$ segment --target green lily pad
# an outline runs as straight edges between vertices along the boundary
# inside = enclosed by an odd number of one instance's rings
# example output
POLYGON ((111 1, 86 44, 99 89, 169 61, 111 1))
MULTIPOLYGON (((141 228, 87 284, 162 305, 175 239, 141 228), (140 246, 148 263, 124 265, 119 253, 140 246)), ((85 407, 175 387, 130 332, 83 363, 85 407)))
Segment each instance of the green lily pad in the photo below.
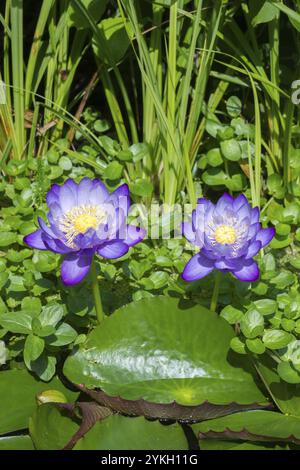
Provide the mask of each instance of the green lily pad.
POLYGON ((71 418, 70 414, 67 410, 59 409, 54 403, 47 403, 37 407, 29 421, 29 428, 31 437, 37 450, 60 450, 64 448, 79 428, 79 424, 75 420, 71 418))
POLYGON ((196 424, 192 426, 193 430, 200 439, 207 438, 215 438, 237 440, 262 441, 268 441, 291 442, 296 444, 300 444, 300 417, 289 416, 276 412, 258 410, 253 411, 237 413, 227 416, 196 424))
POLYGON ((21 435, 19 436, 9 436, 1 437, 0 440, 0 451, 5 450, 34 450, 33 442, 32 441, 29 435, 21 435))
POLYGON ((118 415, 112 415, 105 419, 97 422, 78 442, 73 450, 188 450, 188 444, 182 428, 178 423, 165 426, 156 421, 152 422, 147 420, 143 417, 126 417, 118 415))
POLYGON ((263 450, 289 450, 287 443, 283 445, 278 443, 274 444, 267 442, 262 443, 260 442, 251 442, 233 441, 227 440, 225 441, 217 439, 205 439, 200 442, 200 450, 210 450, 212 451, 219 450, 223 451, 228 450, 232 451, 263 450))
POLYGON ((30 373, 25 370, 0 371, 0 435, 28 428, 28 420, 36 405, 36 396, 39 392, 50 389, 62 391, 67 398, 71 400, 76 398, 78 394, 66 389, 56 376, 50 383, 44 383, 35 379, 30 373))
POLYGON ((106 406, 128 414, 179 419, 199 419, 221 415, 239 409, 257 408, 268 404, 268 400, 256 384, 252 368, 247 360, 230 351, 230 342, 234 335, 233 328, 224 320, 200 305, 192 306, 177 299, 165 297, 154 297, 135 302, 121 308, 92 331, 84 345, 75 349, 64 365, 64 372, 68 379, 90 394, 93 398, 106 406))
POLYGON ((36 449, 41 450, 57 450, 65 448, 72 442, 70 449, 79 450, 160 450, 188 450, 188 444, 182 426, 176 423, 166 426, 157 421, 153 422, 149 421, 142 417, 126 417, 118 415, 113 415, 99 419, 94 425, 88 425, 81 436, 79 426, 79 421, 71 411, 72 406, 70 403, 66 408, 49 403, 38 407, 30 420, 30 433, 36 449))

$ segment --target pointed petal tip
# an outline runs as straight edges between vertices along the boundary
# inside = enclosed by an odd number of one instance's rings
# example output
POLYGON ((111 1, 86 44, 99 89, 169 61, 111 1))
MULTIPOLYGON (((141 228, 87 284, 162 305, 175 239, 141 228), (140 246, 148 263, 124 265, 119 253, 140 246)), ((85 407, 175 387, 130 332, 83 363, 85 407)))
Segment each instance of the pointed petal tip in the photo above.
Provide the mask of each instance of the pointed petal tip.
POLYGON ((23 238, 24 243, 28 245, 30 247, 36 249, 43 250, 47 250, 47 248, 42 238, 43 231, 40 229, 37 230, 27 235, 23 238))
POLYGON ((244 265, 238 270, 232 271, 233 275, 239 280, 245 282, 254 282, 258 280, 260 276, 260 272, 257 264, 254 260, 250 258, 249 260, 244 260, 244 265))

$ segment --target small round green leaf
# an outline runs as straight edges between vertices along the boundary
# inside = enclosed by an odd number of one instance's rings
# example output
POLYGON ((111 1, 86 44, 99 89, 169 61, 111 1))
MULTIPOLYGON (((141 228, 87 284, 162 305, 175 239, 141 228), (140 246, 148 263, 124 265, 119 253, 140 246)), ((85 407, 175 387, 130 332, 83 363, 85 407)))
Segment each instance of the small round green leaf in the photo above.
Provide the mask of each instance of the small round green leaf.
POLYGON ((233 118, 237 118, 241 113, 242 105, 241 100, 236 96, 231 96, 227 101, 226 106, 228 114, 233 118))
POLYGON ((278 349, 283 348, 288 345, 293 338, 291 334, 282 330, 272 329, 270 330, 265 330, 265 331, 262 338, 264 343, 267 348, 272 349, 278 349))
POLYGON ((264 319, 262 315, 256 310, 250 310, 245 314, 240 323, 241 330, 246 337, 252 339, 262 334, 264 330, 264 319))
POLYGON ((239 161, 241 157, 241 149, 239 143, 234 139, 229 139, 231 140, 226 140, 221 142, 220 145, 221 151, 224 157, 225 158, 232 161, 239 161))

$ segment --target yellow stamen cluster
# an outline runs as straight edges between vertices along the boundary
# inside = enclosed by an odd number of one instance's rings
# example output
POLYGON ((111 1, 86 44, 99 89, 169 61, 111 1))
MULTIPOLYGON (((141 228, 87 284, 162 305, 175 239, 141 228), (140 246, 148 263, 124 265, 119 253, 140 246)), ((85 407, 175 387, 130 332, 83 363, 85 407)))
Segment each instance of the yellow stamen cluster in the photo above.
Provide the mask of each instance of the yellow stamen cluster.
POLYGON ((96 229, 98 224, 97 223, 97 217, 89 214, 82 214, 77 217, 74 221, 74 226, 75 230, 79 233, 85 233, 89 228, 93 228, 96 229))
POLYGON ((64 214, 63 218, 60 223, 60 228, 65 235, 68 245, 74 247, 73 239, 79 234, 84 234, 87 230, 91 228, 96 229, 100 223, 104 221, 106 213, 100 206, 86 205, 82 205, 71 208, 71 210, 64 214))
POLYGON ((228 244, 230 245, 235 243, 237 238, 235 229, 231 226, 225 225, 221 225, 219 226, 218 226, 215 232, 215 238, 216 242, 222 245, 228 244))

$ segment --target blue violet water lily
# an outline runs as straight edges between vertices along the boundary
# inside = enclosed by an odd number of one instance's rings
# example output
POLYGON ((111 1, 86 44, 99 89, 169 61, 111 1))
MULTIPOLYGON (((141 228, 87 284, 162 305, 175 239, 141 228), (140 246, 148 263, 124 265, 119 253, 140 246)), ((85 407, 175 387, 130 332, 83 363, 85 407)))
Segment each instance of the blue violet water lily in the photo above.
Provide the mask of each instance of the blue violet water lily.
POLYGON ((40 229, 28 235, 24 239, 25 243, 31 247, 41 250, 49 250, 64 255, 61 270, 62 280, 65 285, 73 285, 79 283, 89 272, 94 253, 104 258, 113 259, 121 257, 127 253, 130 247, 140 242, 145 236, 145 230, 126 223, 130 202, 129 188, 125 183, 111 193, 101 181, 96 179, 83 178, 78 184, 69 178, 62 186, 54 184, 47 194, 46 199, 49 210, 48 216, 49 226, 39 217, 40 229))
POLYGON ((204 198, 198 199, 196 209, 192 212, 192 221, 183 223, 183 233, 187 240, 199 248, 200 252, 193 256, 185 267, 182 276, 185 281, 193 281, 205 277, 215 269, 224 272, 231 272, 238 280, 252 282, 259 278, 259 268, 253 257, 265 246, 271 241, 275 234, 275 228, 263 228, 259 222, 260 212, 258 207, 251 208, 245 196, 241 194, 236 199, 226 193, 215 204, 204 198))

